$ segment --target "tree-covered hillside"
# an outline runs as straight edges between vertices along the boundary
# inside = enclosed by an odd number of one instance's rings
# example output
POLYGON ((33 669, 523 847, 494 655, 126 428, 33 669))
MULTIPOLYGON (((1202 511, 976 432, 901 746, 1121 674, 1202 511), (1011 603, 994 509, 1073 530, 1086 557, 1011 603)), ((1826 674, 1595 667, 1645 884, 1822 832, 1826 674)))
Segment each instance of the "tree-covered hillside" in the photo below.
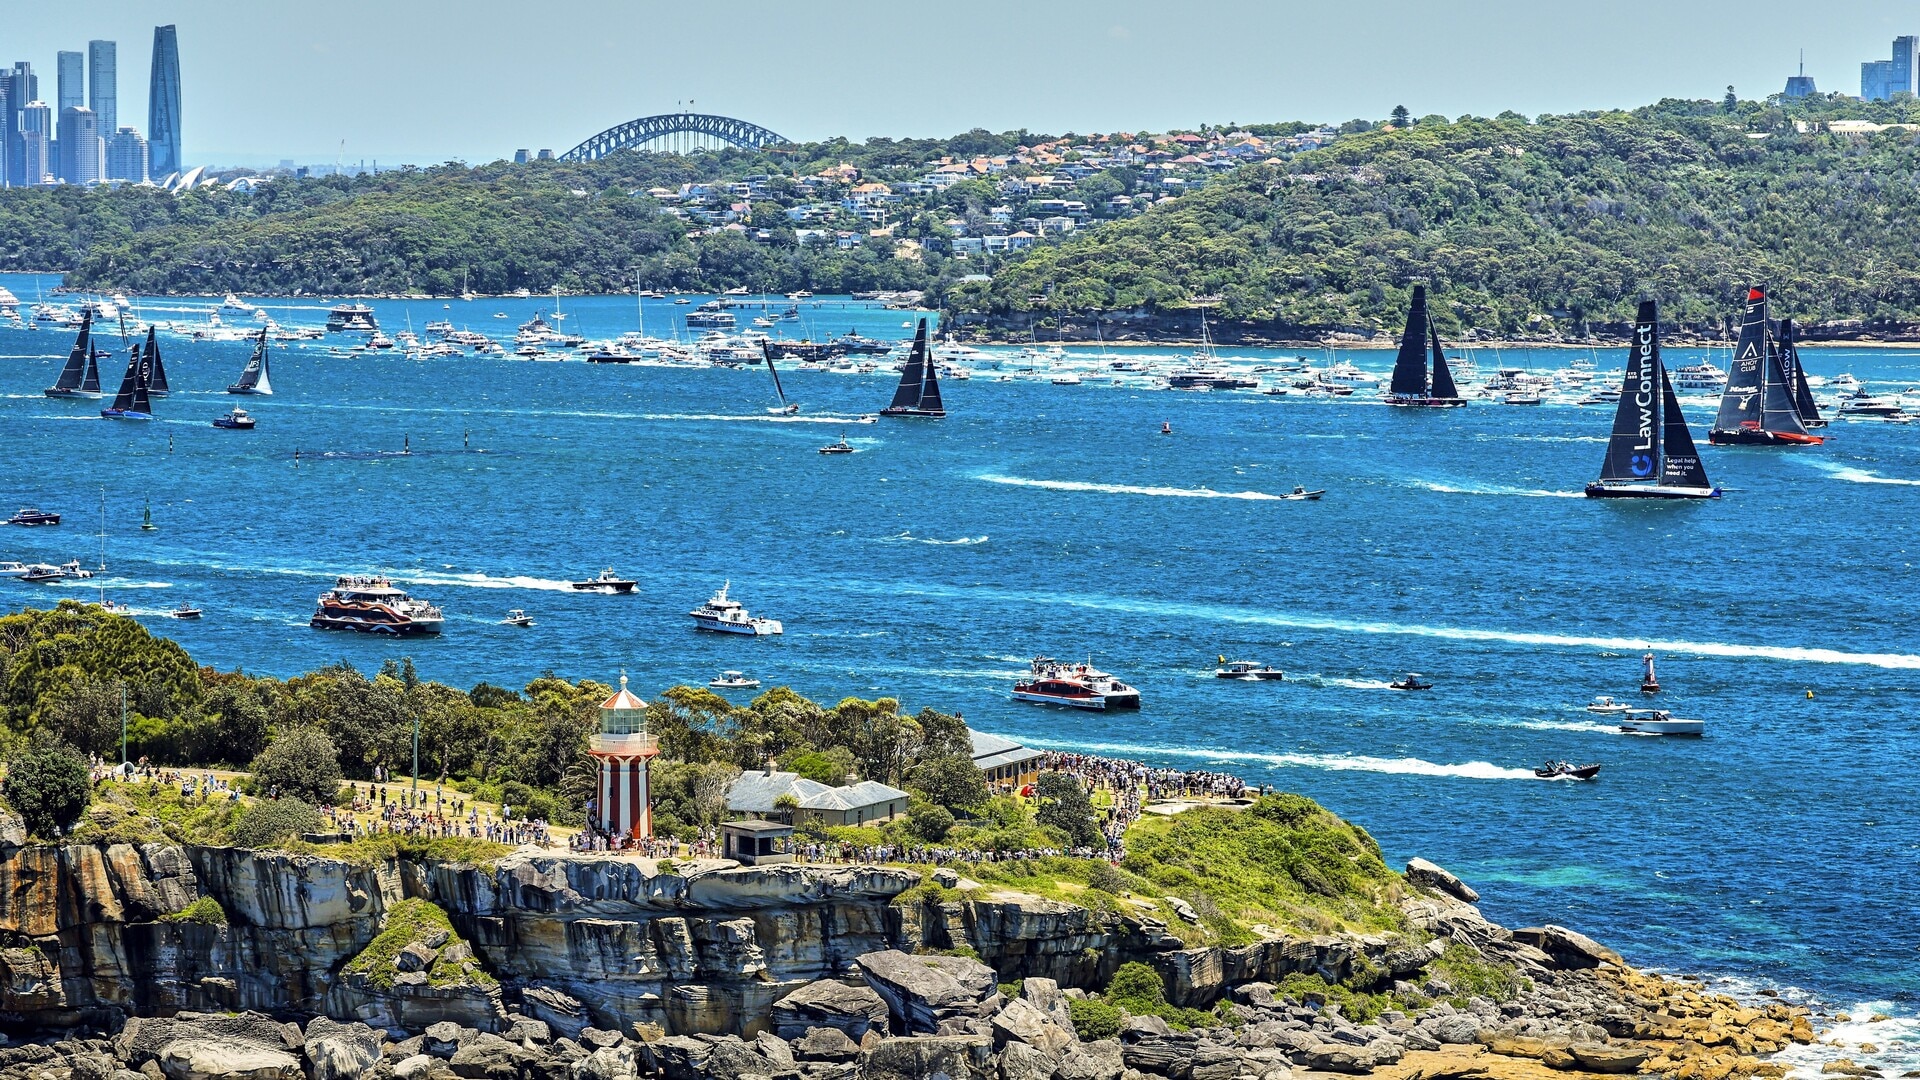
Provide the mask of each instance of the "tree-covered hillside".
POLYGON ((1578 330, 1585 320, 1624 323, 1641 295, 1660 298, 1664 316, 1698 325, 1728 317, 1745 282, 1769 280, 1789 312, 1810 320, 1915 319, 1920 309, 1920 137, 1906 130, 1865 134, 1801 133, 1779 108, 1668 102, 1631 113, 1427 121, 1355 134, 1282 163, 1249 165, 1212 186, 1142 215, 1032 252, 985 284, 962 286, 954 306, 1025 320, 1025 312, 1185 308, 1204 300, 1229 319, 1274 323, 1304 330, 1398 328, 1410 283, 1424 279, 1436 287, 1442 320, 1502 333, 1578 330))

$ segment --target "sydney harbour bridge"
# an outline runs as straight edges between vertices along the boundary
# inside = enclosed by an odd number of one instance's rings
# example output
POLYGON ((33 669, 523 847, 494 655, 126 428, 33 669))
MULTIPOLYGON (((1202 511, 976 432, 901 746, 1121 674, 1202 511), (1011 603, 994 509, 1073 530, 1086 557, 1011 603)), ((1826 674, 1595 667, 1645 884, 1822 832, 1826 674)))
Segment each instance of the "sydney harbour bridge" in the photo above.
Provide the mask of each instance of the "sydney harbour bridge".
POLYGON ((613 127, 592 136, 562 155, 562 161, 584 161, 597 159, 616 151, 626 149, 687 153, 697 150, 730 147, 758 148, 790 142, 786 138, 764 127, 734 118, 692 112, 689 107, 676 112, 643 117, 613 127))

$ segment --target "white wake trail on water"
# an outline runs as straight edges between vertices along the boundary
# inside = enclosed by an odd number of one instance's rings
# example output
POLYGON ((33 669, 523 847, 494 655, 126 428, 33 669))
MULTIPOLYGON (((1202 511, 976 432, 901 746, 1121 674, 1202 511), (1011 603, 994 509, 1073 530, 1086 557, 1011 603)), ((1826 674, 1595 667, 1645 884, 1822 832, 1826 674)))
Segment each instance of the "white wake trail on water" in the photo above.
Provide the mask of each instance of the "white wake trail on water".
POLYGON ((1310 673, 1289 676, 1290 680, 1305 684, 1326 687, 1330 686, 1357 689, 1390 689, 1390 684, 1387 680, 1369 679, 1361 679, 1322 675, 1310 673))
POLYGON ((641 414, 639 418, 647 420, 686 421, 753 422, 800 424, 818 424, 843 425, 859 422, 856 417, 780 415, 676 414, 641 414))
POLYGON ((1540 720, 1536 719, 1510 723, 1496 722, 1491 726, 1515 727, 1531 730, 1547 730, 1610 734, 1620 734, 1617 724, 1611 725, 1593 721, 1572 721, 1540 720))
POLYGON ((1857 483, 1908 486, 1920 486, 1920 480, 1880 476, 1867 470, 1821 459, 1804 459, 1808 464, 1838 480, 1857 483))
POLYGON ((1363 755, 1287 753, 1274 753, 1183 747, 1170 747, 1112 743, 1091 743, 1027 739, 1030 745, 1057 749, 1121 755, 1186 757, 1211 761, 1234 761, 1259 763, 1277 767, 1297 767, 1339 771, 1355 771, 1489 780, 1538 779, 1530 769, 1507 768, 1483 761, 1459 763, 1435 763, 1416 758, 1385 758, 1363 755))
POLYGON ((964 537, 948 540, 913 536, 909 531, 893 536, 880 538, 875 542, 886 543, 917 543, 941 546, 967 546, 983 544, 989 542, 990 536, 964 537))
MULTIPOLYGON (((1366 634, 1399 635, 1462 641, 1474 641, 1575 648, 1592 648, 1628 653, 1649 651, 1735 658, 1756 658, 1830 664, 1855 664, 1889 669, 1920 670, 1920 655, 1897 653, 1859 653, 1823 648, 1524 632, 1288 615, 1209 604, 1188 604, 1114 597, 975 588, 962 590, 932 585, 891 582, 865 585, 852 591, 940 595, 979 600, 982 596, 1005 601, 1062 606, 1176 618, 1197 618, 1229 623, 1366 634)), ((838 582, 839 588, 849 588, 854 583, 838 582)))
POLYGON ((1109 493, 1168 497, 1219 498, 1261 501, 1283 501, 1281 496, 1255 491, 1221 491, 1209 488, 1183 488, 1096 483, 1075 481, 1043 480, 989 473, 975 474, 974 479, 998 484, 1066 491, 1109 493))
POLYGON ((1557 491, 1542 489, 1527 489, 1496 485, 1457 486, 1433 481, 1416 481, 1416 485, 1436 492, 1460 494, 1571 498, 1584 498, 1584 493, 1580 491, 1557 491))
POLYGON ((570 582, 523 576, 494 576, 478 573, 441 574, 430 572, 401 572, 394 577, 409 584, 490 589, 515 589, 535 591, 576 592, 570 582))

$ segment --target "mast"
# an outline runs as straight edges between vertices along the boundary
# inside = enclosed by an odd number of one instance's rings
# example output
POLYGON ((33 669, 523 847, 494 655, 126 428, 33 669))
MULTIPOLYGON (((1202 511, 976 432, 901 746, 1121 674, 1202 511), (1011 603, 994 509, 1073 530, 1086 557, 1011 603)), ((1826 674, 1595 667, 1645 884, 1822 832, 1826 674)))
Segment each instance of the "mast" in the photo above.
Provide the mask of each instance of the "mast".
POLYGON ((131 348, 135 378, 133 392, 134 412, 151 415, 150 392, 150 367, 138 346, 131 348))
POLYGON ((1648 481, 1660 476, 1661 445, 1663 372, 1658 353, 1657 301, 1645 300, 1640 303, 1614 423, 1600 477, 1604 481, 1648 481))
POLYGON ((903 366, 901 378, 889 407, 898 410, 915 410, 920 407, 925 381, 925 357, 927 328, 926 319, 921 319, 907 362, 903 366))
POLYGON ((145 347, 145 356, 151 365, 151 381, 148 392, 152 396, 167 396, 170 392, 154 328, 150 326, 145 347))
POLYGON ((1425 354, 1429 320, 1425 286, 1416 283, 1412 288, 1412 296, 1406 324, 1401 339, 1390 386, 1390 394, 1402 398, 1424 398, 1428 396, 1427 367, 1425 354))

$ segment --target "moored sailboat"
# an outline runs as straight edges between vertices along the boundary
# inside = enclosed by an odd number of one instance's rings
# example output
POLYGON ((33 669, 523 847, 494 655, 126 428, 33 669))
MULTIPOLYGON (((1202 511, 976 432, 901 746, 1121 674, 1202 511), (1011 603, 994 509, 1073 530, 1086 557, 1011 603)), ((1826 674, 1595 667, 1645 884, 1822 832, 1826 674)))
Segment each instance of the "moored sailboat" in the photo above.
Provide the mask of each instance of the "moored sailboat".
POLYGON ((902 376, 890 405, 881 411, 881 416, 942 418, 946 416, 934 364, 929 360, 927 320, 921 319, 907 360, 902 370, 902 376))
POLYGON ((1613 429, 1599 479, 1585 486, 1585 495, 1598 498, 1655 498, 1672 499, 1717 498, 1722 493, 1709 482, 1659 354, 1657 301, 1644 300, 1640 304, 1613 429))
POLYGON ((263 328, 259 333, 253 353, 238 381, 227 388, 226 392, 231 394, 271 396, 273 391, 270 381, 267 348, 267 331, 263 328))
POLYGON ((1384 396, 1386 403, 1393 406, 1442 408, 1463 406, 1467 402, 1460 397, 1430 315, 1424 285, 1413 285, 1410 309, 1388 391, 1384 396), (1431 350, 1431 374, 1430 378, 1427 357, 1429 343, 1431 350))
POLYGON ((81 325, 69 356, 55 384, 44 391, 45 396, 59 398, 98 398, 102 396, 96 360, 105 354, 94 351, 91 330, 92 312, 83 312, 81 325))
POLYGON ((121 386, 112 406, 101 411, 101 417, 112 419, 147 420, 153 419, 148 391, 149 368, 140 346, 132 346, 129 350, 129 364, 121 386))
POLYGON ((1768 316, 1768 300, 1764 284, 1749 288, 1740 333, 1718 415, 1709 436, 1714 445, 1817 445, 1824 441, 1822 437, 1809 434, 1801 421, 1793 387, 1783 370, 1781 356, 1768 316))

